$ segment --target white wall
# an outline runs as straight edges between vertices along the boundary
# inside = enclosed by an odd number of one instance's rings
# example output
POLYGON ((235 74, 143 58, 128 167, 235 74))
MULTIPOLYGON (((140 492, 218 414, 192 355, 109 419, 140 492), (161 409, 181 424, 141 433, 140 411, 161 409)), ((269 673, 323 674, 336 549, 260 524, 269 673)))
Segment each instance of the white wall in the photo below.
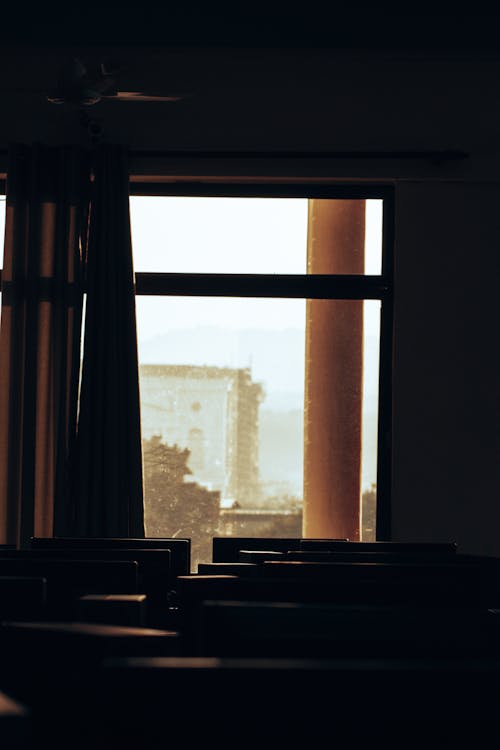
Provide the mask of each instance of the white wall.
POLYGON ((456 540, 461 551, 500 555, 500 429, 499 326, 500 184, 438 184, 430 183, 405 183, 398 186, 396 203, 393 452, 394 462, 392 524, 394 539, 456 540))

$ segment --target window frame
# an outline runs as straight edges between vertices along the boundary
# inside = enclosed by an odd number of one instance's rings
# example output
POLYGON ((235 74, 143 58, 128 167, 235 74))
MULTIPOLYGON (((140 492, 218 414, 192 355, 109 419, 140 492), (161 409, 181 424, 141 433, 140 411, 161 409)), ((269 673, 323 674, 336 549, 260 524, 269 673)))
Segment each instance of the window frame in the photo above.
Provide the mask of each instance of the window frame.
POLYGON ((223 181, 167 181, 163 182, 130 181, 130 196, 220 197, 332 199, 383 200, 382 225, 382 262, 380 275, 260 274, 240 274, 135 272, 136 296, 195 296, 277 298, 380 300, 379 378, 377 444, 376 540, 384 541, 391 540, 392 429, 392 356, 393 334, 393 255, 394 233, 394 188, 387 184, 313 184, 306 182, 247 182, 229 178, 223 181))

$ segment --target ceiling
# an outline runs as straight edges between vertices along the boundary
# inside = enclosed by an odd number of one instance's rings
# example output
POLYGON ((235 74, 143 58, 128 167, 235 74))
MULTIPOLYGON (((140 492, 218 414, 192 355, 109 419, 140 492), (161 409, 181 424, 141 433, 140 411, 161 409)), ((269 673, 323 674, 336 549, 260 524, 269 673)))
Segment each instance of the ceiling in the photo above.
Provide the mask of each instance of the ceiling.
POLYGON ((220 15, 215 11, 190 13, 190 5, 153 7, 149 2, 127 5, 90 12, 89 6, 68 5, 63 13, 32 15, 28 24, 9 22, 5 42, 0 49, 0 95, 3 101, 0 122, 0 150, 12 141, 87 142, 88 132, 81 122, 81 112, 73 107, 49 105, 42 93, 55 83, 62 64, 75 55, 87 63, 104 62, 124 68, 119 80, 121 88, 167 94, 185 92, 189 96, 175 103, 125 103, 104 101, 85 110, 109 139, 125 142, 135 149, 280 151, 411 150, 458 150, 484 157, 496 156, 500 119, 500 47, 495 28, 486 16, 408 15, 391 16, 366 11, 356 17, 357 5, 338 11, 332 20, 308 5, 308 14, 267 9, 220 15))
POLYGON ((250 3, 184 0, 176 3, 151 0, 111 2, 107 1, 68 2, 46 2, 35 5, 11 2, 2 8, 2 43, 29 44, 92 44, 185 46, 316 47, 335 49, 369 48, 378 50, 400 48, 419 50, 469 50, 499 49, 495 9, 479 0, 473 4, 421 2, 412 5, 364 0, 294 3, 290 0, 254 0, 250 3))

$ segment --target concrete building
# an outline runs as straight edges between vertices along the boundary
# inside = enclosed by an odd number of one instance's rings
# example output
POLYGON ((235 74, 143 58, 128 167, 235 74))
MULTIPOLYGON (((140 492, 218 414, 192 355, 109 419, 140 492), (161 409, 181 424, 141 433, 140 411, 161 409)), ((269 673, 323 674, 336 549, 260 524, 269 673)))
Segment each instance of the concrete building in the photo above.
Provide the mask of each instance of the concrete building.
POLYGON ((239 369, 184 365, 148 365, 140 366, 142 434, 144 440, 158 434, 164 443, 190 449, 189 466, 192 472, 191 480, 212 490, 220 491, 222 504, 228 506, 235 503, 242 507, 250 507, 259 501, 259 446, 258 435, 259 406, 264 395, 261 384, 253 382, 249 368, 239 369))

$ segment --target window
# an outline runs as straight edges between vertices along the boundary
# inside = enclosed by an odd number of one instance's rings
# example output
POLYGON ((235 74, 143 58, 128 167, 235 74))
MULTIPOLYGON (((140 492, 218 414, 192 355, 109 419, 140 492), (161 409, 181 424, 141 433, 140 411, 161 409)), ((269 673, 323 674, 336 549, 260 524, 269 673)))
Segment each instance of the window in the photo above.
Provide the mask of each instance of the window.
POLYGON ((184 186, 180 194, 168 186, 135 186, 130 206, 136 280, 142 424, 145 465, 145 507, 147 535, 190 536, 193 540, 193 570, 199 560, 210 559, 212 536, 219 534, 282 536, 346 536, 368 540, 388 537, 392 293, 389 232, 392 193, 386 188, 250 186, 184 186))
MULTIPOLYGON (((145 488, 146 533, 151 536, 190 536, 193 540, 193 564, 210 557, 212 535, 319 536, 345 535, 366 540, 389 538, 392 287, 391 253, 392 193, 386 187, 226 186, 183 187, 181 196, 166 185, 150 187, 132 183, 131 214, 136 284, 145 488), (351 219, 338 223, 344 206, 354 210, 351 219), (355 224, 362 217, 362 232, 355 224)), ((0 202, 1 250, 4 242, 5 199, 0 202)))

